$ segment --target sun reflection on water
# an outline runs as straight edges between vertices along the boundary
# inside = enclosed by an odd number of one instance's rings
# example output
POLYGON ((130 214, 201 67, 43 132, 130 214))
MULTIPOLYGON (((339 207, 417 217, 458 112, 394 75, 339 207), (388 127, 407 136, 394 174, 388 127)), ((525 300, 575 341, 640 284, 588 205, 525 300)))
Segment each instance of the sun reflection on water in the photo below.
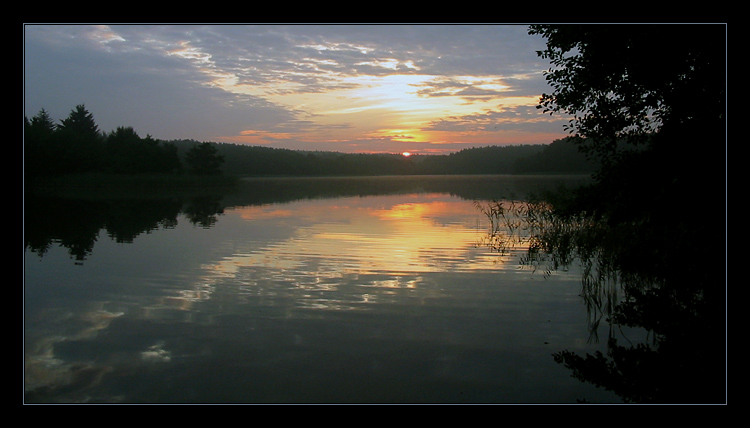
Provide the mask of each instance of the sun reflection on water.
MULTIPOLYGON (((442 194, 414 194, 383 197, 360 197, 342 198, 335 205, 310 202, 291 203, 283 206, 245 207, 229 210, 224 214, 241 219, 245 227, 291 227, 288 238, 254 244, 252 251, 235 252, 202 266, 201 296, 209 296, 206 284, 222 284, 226 287, 241 287, 243 293, 291 293, 297 305, 310 308, 351 309, 380 301, 396 290, 415 290, 427 283, 423 276, 429 273, 508 269, 504 259, 477 244, 486 232, 482 217, 471 202, 442 194)), ((189 293, 193 298, 199 293, 189 293)))

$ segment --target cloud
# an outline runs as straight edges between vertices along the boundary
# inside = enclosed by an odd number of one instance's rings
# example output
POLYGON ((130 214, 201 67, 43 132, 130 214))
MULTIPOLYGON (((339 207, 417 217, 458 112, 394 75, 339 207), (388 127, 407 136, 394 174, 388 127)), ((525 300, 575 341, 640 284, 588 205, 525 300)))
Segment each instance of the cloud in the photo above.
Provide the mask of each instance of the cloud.
MULTIPOLYGON (((251 131, 255 143, 326 149, 351 150, 351 144, 384 144, 370 137, 380 130, 411 129, 412 133, 378 135, 401 135, 401 141, 425 141, 414 133, 420 129, 447 133, 451 129, 467 130, 469 126, 497 119, 483 109, 537 99, 547 87, 540 71, 548 67, 534 53, 543 48, 543 40, 527 35, 525 26, 493 25, 140 25, 85 26, 30 25, 25 27, 24 76, 25 115, 31 117, 44 107, 54 118, 64 118, 76 104, 85 104, 104 131, 120 126, 133 126, 138 132, 165 139, 192 138, 200 140, 247 141, 251 131)), ((523 119, 538 120, 528 115, 517 116, 518 124, 523 119)))
POLYGON ((217 83, 220 70, 210 67, 210 57, 197 50, 191 50, 188 43, 152 38, 142 34, 135 38, 125 31, 114 37, 112 32, 97 27, 88 31, 73 25, 68 32, 63 31, 66 27, 33 26, 26 31, 25 50, 25 83, 26 115, 31 116, 41 108, 47 109, 54 117, 64 118, 75 105, 83 103, 93 113, 102 130, 109 130, 121 125, 133 126, 137 130, 162 138, 209 138, 216 129, 233 129, 238 132, 251 124, 276 123, 293 119, 294 112, 251 94, 233 94, 221 89, 217 83), (203 67, 196 67, 196 63, 202 63, 203 67))
POLYGON ((459 97, 469 102, 495 99, 504 95, 510 88, 503 79, 494 76, 490 78, 469 76, 457 76, 453 77, 439 77, 420 85, 420 89, 416 92, 421 96, 428 97, 459 97))
POLYGON ((422 130, 427 131, 434 131, 463 133, 468 132, 481 132, 520 131, 529 132, 552 133, 560 129, 561 123, 567 119, 549 116, 544 114, 534 106, 528 105, 517 105, 508 107, 500 106, 495 109, 487 109, 483 111, 466 115, 444 117, 432 122, 422 130))

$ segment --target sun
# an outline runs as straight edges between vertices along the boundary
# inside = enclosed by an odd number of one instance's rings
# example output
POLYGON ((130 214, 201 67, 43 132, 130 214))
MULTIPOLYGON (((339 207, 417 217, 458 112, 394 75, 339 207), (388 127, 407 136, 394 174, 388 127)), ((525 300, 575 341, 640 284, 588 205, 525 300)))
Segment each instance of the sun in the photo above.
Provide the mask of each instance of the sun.
POLYGON ((404 152, 403 151, 402 156, 407 157, 411 156, 411 153, 409 152, 404 152))

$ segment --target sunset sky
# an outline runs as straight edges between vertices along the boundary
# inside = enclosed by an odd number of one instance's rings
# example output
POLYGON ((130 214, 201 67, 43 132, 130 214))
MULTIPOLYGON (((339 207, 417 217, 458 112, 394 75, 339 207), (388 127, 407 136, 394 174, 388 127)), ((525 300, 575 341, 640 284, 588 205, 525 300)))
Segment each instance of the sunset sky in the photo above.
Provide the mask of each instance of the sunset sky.
POLYGON ((143 137, 239 143, 293 149, 350 152, 385 152, 440 153, 487 145, 548 143, 565 136, 565 117, 545 115, 535 108, 542 92, 550 92, 542 73, 550 65, 535 54, 546 46, 542 37, 527 35, 528 25, 79 25, 28 25, 24 25, 24 114, 30 118, 44 108, 55 121, 66 118, 75 105, 84 104, 103 132, 130 125, 143 137))

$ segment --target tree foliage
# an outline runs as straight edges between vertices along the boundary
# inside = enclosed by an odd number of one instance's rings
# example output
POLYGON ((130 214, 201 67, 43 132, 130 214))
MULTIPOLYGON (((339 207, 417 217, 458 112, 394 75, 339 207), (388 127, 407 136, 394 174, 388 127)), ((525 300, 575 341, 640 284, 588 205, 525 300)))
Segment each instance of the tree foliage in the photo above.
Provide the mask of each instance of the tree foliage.
POLYGON ((46 111, 43 109, 30 120, 24 117, 24 139, 25 145, 24 149, 25 169, 27 175, 36 176, 42 175, 45 172, 54 172, 49 171, 54 164, 53 159, 57 159, 60 150, 53 137, 55 133, 56 127, 52 119, 46 111))
POLYGON ((101 163, 103 155, 103 136, 95 122, 92 114, 81 104, 71 111, 70 115, 57 126, 55 138, 65 147, 70 148, 61 152, 61 156, 58 160, 64 170, 75 172, 87 172, 95 170, 101 163))
POLYGON ((599 182, 590 199, 595 206, 589 207, 619 220, 641 218, 668 207, 680 206, 696 192, 706 192, 721 186, 725 168, 726 122, 726 28, 722 25, 611 25, 531 25, 529 32, 547 38, 547 48, 537 55, 550 60, 551 68, 544 74, 554 92, 542 94, 538 108, 550 113, 566 113, 572 115, 567 129, 577 140, 581 150, 602 165, 595 175, 599 182))
MULTIPOLYGON (((566 350, 555 354, 556 361, 573 370, 573 376, 614 391, 629 402, 721 403, 726 397, 726 354, 701 344, 726 338, 726 275, 695 262, 690 254, 702 237, 716 236, 726 229, 726 211, 714 210, 710 199, 726 190, 726 28, 722 25, 532 25, 530 32, 547 38, 547 49, 538 53, 552 64, 545 75, 554 92, 541 96, 539 107, 548 113, 570 113, 569 130, 583 151, 600 162, 593 184, 552 202, 555 222, 539 236, 540 246, 556 263, 579 259, 591 274, 584 280, 584 299, 595 308, 606 302, 610 323, 644 328, 654 335, 653 344, 630 346, 609 341, 608 352, 582 357, 566 350), (618 279, 617 293, 602 292, 610 279, 618 279)), ((710 249, 717 259, 726 259, 726 253, 715 247, 710 249)))
POLYGON ((190 169, 195 175, 216 175, 221 173, 220 167, 224 160, 223 156, 219 154, 214 144, 205 142, 194 146, 186 153, 186 160, 190 169))
POLYGON ((107 169, 112 172, 123 173, 146 173, 175 172, 181 170, 181 165, 175 144, 162 143, 148 135, 144 138, 140 137, 132 127, 118 127, 116 130, 106 136, 107 169))
POLYGON ((547 38, 547 49, 537 52, 539 56, 550 61, 551 67, 544 75, 554 91, 542 95, 539 107, 550 113, 565 112, 573 116, 567 128, 572 134, 583 137, 583 149, 606 164, 618 161, 623 141, 633 144, 684 144, 682 138, 696 132, 720 138, 725 109, 726 59, 726 28, 721 25, 649 25, 533 25, 528 32, 547 38), (649 137, 658 132, 675 133, 676 139, 654 139, 649 137))
POLYGON ((177 147, 173 144, 156 140, 150 136, 140 137, 132 127, 119 127, 110 133, 101 132, 92 115, 82 104, 73 109, 68 117, 55 124, 47 112, 43 109, 31 119, 24 118, 24 158, 25 174, 27 178, 94 172, 126 174, 151 173, 173 173, 182 169, 177 147))
POLYGON ((558 139, 547 145, 540 152, 520 158, 515 162, 514 171, 518 173, 548 173, 565 174, 563 173, 575 174, 590 173, 594 171, 598 166, 596 162, 588 158, 578 150, 575 137, 569 137, 562 139, 558 139))

